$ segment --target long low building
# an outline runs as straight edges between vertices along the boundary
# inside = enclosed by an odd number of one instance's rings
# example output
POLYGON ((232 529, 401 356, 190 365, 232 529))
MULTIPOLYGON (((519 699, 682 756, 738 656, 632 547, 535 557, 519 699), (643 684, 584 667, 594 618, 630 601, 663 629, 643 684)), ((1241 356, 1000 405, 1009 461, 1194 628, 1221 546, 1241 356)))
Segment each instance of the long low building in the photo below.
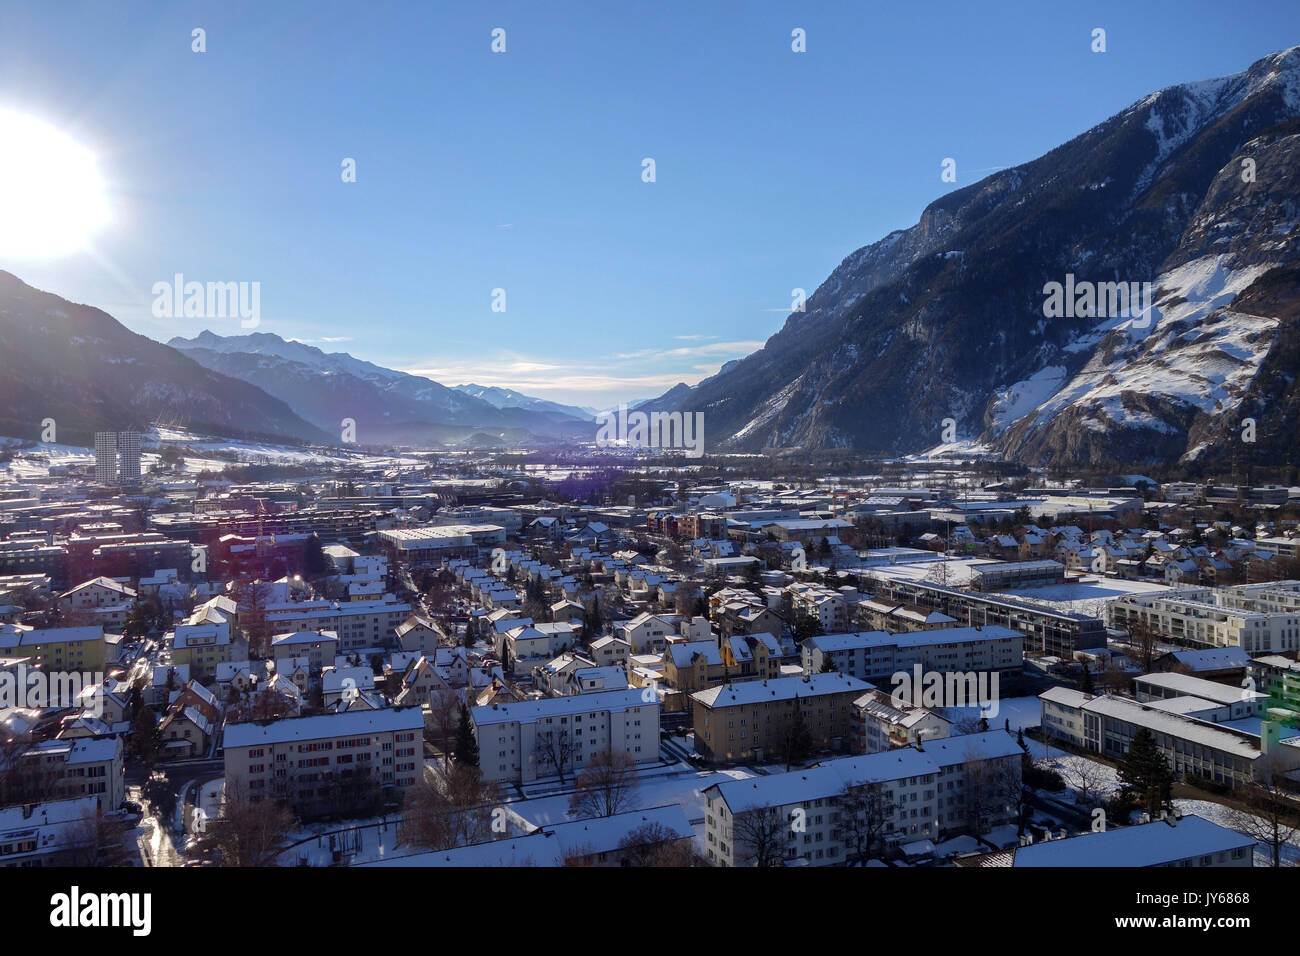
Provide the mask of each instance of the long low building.
POLYGON ((499 525, 487 524, 453 524, 446 525, 383 530, 378 533, 378 538, 394 558, 413 565, 437 563, 446 558, 477 558, 480 549, 505 544, 507 531, 499 525))
POLYGON ((266 798, 287 803, 304 814, 332 808, 337 802, 365 798, 375 789, 400 792, 422 779, 424 718, 420 707, 349 710, 343 713, 265 721, 226 724, 224 735, 225 785, 253 799, 266 798))
POLYGON ((1070 659, 1080 650, 1107 646, 1105 625, 1101 619, 1068 611, 1064 611, 996 594, 965 591, 946 585, 891 576, 883 570, 866 572, 869 582, 862 586, 878 598, 937 610, 969 625, 1002 625, 1025 635, 1025 650, 1070 659))
POLYGON ((587 766, 596 754, 622 752, 638 765, 658 761, 659 751, 660 706, 657 695, 638 688, 472 707, 469 714, 480 751, 479 767, 486 782, 526 783, 552 776, 567 780, 587 766))
POLYGON ((869 681, 883 681, 900 672, 911 673, 918 664, 924 671, 943 672, 1019 671, 1023 666, 1023 634, 999 625, 949 628, 894 634, 878 631, 816 636, 806 640, 802 647, 802 665, 806 674, 820 673, 828 664, 848 676, 869 681))
POLYGON ((1046 841, 1013 849, 1012 867, 1167 867, 1252 866, 1254 842, 1252 838, 1194 815, 1190 815, 1171 821, 1156 821, 1140 825, 1087 833, 1071 838, 1046 841))
POLYGON ((1057 687, 1040 694, 1041 728, 1052 736, 1118 761, 1123 758, 1139 728, 1149 730, 1175 775, 1193 775, 1237 788, 1263 778, 1269 773, 1286 773, 1300 768, 1300 748, 1280 738, 1278 724, 1262 720, 1257 734, 1237 726, 1225 726, 1182 713, 1169 705, 1183 699, 1146 703, 1111 695, 1093 696, 1069 688, 1057 687))

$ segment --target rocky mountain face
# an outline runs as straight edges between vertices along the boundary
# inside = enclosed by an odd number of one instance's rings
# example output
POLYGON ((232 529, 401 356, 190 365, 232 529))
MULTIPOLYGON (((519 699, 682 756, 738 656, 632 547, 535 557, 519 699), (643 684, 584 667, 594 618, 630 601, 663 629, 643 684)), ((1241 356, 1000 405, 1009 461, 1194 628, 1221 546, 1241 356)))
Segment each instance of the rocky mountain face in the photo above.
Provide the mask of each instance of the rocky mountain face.
POLYGON ((286 402, 297 414, 323 429, 338 435, 344 418, 356 423, 356 440, 361 443, 402 443, 406 444, 476 442, 486 434, 495 443, 509 444, 530 439, 591 438, 595 426, 558 410, 507 406, 499 408, 484 399, 424 378, 361 361, 345 353, 327 353, 304 343, 286 341, 271 333, 222 337, 207 330, 192 339, 174 338, 167 343, 207 368, 252 384, 286 402))
POLYGON ((331 436, 294 413, 286 403, 251 385, 205 368, 171 348, 129 330, 101 309, 77 304, 27 285, 11 274, 0 270, 0 434, 26 438, 42 438, 44 419, 54 419, 58 442, 90 444, 96 430, 142 429, 155 422, 187 427, 195 431, 236 437, 324 442, 331 436))
POLYGON ((1163 89, 1040 158, 952 192, 929 205, 916 224, 850 254, 763 348, 670 403, 682 411, 704 411, 711 446, 742 450, 842 448, 897 454, 931 449, 955 433, 1027 462, 1094 463, 1210 458, 1243 452, 1263 463, 1291 453, 1300 430, 1297 351, 1300 237, 1300 122, 1300 46, 1264 58, 1239 75, 1163 89), (1133 292, 1133 309, 1119 296, 1133 292))

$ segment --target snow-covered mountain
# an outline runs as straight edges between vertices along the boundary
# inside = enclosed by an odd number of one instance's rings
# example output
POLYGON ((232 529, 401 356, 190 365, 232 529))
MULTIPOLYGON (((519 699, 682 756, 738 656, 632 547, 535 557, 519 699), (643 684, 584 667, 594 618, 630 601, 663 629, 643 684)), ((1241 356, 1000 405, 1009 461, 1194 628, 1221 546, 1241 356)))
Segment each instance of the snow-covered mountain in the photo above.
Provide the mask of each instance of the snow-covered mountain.
POLYGON ((496 442, 512 443, 532 438, 591 438, 591 422, 542 408, 498 407, 483 399, 418 376, 368 363, 345 353, 328 353, 304 343, 285 340, 271 332, 225 337, 206 330, 192 339, 176 337, 167 343, 209 369, 246 381, 283 400, 306 420, 335 433, 345 418, 356 422, 358 442, 477 442, 486 435, 496 442))
POLYGON ((1296 380, 1300 233, 1300 46, 1261 59, 1239 75, 1163 89, 1040 158, 952 192, 929 205, 913 228, 897 231, 847 257, 763 349, 690 391, 675 407, 705 413, 711 442, 740 449, 849 447, 891 453, 913 452, 938 445, 951 418, 960 438, 978 439, 1025 461, 1104 462, 1210 457, 1228 453, 1251 417, 1257 422, 1255 461, 1291 454, 1300 419, 1296 380), (1123 316, 1114 283, 1150 292, 1151 310, 1123 316), (1089 292, 1061 312, 1049 304, 1051 284, 1089 292))
POLYGON ((529 396, 513 390, 494 386, 482 386, 474 384, 461 384, 454 386, 455 390, 482 400, 497 408, 520 408, 550 412, 581 420, 592 420, 596 414, 596 410, 583 407, 567 405, 529 396))

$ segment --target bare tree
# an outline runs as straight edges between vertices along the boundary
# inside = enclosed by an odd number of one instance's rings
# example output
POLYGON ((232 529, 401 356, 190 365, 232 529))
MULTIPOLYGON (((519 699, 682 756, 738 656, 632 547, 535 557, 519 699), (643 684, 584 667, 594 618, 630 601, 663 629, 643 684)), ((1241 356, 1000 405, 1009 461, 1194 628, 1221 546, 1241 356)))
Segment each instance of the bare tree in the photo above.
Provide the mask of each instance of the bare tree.
POLYGON ((1113 778, 1110 768, 1088 758, 1078 755, 1067 755, 1057 760, 1057 770, 1068 786, 1081 796, 1085 804, 1099 803, 1102 796, 1102 787, 1113 778))
POLYGON ((1098 688, 1104 693, 1122 693, 1128 691, 1132 679, 1128 672, 1120 666, 1113 657, 1097 679, 1098 688))
POLYGON ((398 843, 439 850, 485 842, 494 839, 495 812, 501 807, 500 795, 495 784, 484 781, 478 768, 457 762, 441 774, 427 773, 423 781, 407 790, 398 837, 398 843))
POLYGON ((85 867, 119 867, 133 865, 132 854, 127 845, 128 826, 120 817, 106 815, 102 810, 97 809, 84 815, 71 832, 67 865, 85 867))
POLYGON ((687 867, 701 865, 701 861, 693 849, 691 837, 682 837, 658 823, 650 822, 630 831, 620 842, 619 846, 625 860, 632 866, 667 868, 687 867))
POLYGON ((1136 661, 1140 665, 1143 674, 1151 673, 1155 660, 1159 653, 1158 636, 1152 627, 1144 620, 1132 616, 1129 621, 1129 631, 1130 643, 1136 652, 1136 661))
POLYGON ((1300 831, 1300 813, 1296 804, 1278 784, 1280 773, 1276 773, 1270 760, 1265 766, 1264 776, 1248 787, 1245 797, 1245 810, 1234 809, 1230 812, 1231 826, 1269 848, 1272 868, 1282 867, 1282 847, 1288 844, 1300 831))
POLYGON ((785 856, 792 830, 790 820, 776 808, 766 807, 735 815, 733 826, 733 841, 739 857, 745 865, 760 867, 774 867, 780 865, 785 856))
POLYGON ((558 775, 561 783, 565 783, 565 768, 571 763, 574 751, 574 745, 567 729, 562 728, 558 730, 550 730, 538 735, 538 748, 545 763, 553 767, 558 775))
POLYGON ((430 692, 428 699, 432 738, 444 756, 444 763, 449 763, 454 745, 459 722, 460 699, 452 688, 440 688, 430 692))
POLYGON ((848 844, 850 860, 860 861, 879 856, 885 851, 888 839, 895 831, 894 812, 902 806, 890 800, 884 787, 879 783, 872 783, 865 786, 846 786, 836 799, 840 815, 840 823, 848 844))
POLYGON ((197 858, 229 867, 251 867, 276 866, 296 822, 293 814, 285 807, 263 799, 252 800, 244 789, 227 784, 219 817, 208 822, 203 833, 196 842, 192 851, 197 858))
POLYGON ((19 737, 0 740, 0 807, 30 803, 39 803, 57 797, 63 773, 63 756, 46 754, 33 748, 29 739, 19 737))
POLYGON ((575 779, 575 789, 570 800, 570 811, 577 817, 600 817, 611 816, 631 808, 632 799, 638 784, 635 772, 636 763, 624 750, 597 753, 575 779))
POLYGON ((976 836, 982 835, 990 830, 994 823, 1007 809, 1003 781, 999 779, 998 768, 990 761, 970 753, 962 765, 962 793, 957 796, 958 806, 962 808, 965 826, 976 836))

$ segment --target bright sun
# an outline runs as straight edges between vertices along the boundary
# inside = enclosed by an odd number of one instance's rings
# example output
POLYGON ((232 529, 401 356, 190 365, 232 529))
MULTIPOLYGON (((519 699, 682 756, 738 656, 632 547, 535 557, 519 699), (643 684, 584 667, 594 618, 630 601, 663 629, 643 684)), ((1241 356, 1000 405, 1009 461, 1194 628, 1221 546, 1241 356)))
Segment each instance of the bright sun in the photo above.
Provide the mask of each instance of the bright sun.
POLYGON ((31 117, 0 108, 0 257, 31 259, 51 258, 79 250, 109 219, 103 184, 91 152, 57 129, 31 117))

